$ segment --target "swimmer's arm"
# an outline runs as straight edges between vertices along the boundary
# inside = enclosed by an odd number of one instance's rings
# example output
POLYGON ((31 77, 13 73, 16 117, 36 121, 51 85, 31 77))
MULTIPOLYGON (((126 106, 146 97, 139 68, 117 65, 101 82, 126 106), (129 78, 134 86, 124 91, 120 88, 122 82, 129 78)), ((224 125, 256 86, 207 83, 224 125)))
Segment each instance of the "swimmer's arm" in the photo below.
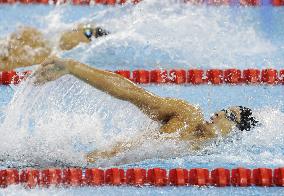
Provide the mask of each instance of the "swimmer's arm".
POLYGON ((21 67, 25 67, 39 64, 43 62, 50 54, 50 49, 46 48, 46 49, 37 50, 37 53, 29 58, 27 58, 23 55, 25 55, 25 52, 21 52, 23 53, 17 52, 16 52, 10 56, 4 61, 0 61, 0 66, 1 64, 0 71, 8 71, 21 67), (17 53, 21 53, 19 55, 17 53))
POLYGON ((113 158, 114 157, 119 154, 129 150, 137 148, 140 144, 141 146, 141 142, 144 141, 145 137, 144 135, 141 136, 131 141, 127 142, 119 142, 114 145, 111 149, 102 151, 96 150, 88 154, 87 154, 86 158, 89 163, 91 163, 95 162, 99 159, 113 158))
POLYGON ((191 136, 184 138, 182 138, 182 133, 181 135, 169 134, 159 134, 155 136, 145 134, 141 136, 136 138, 131 141, 125 142, 119 142, 109 149, 107 150, 96 150, 88 154, 87 154, 86 158, 88 163, 93 163, 100 159, 109 159, 114 157, 124 152, 133 150, 142 145, 143 141, 147 140, 147 143, 148 142, 152 140, 150 138, 157 139, 161 136, 165 141, 170 140, 184 141, 188 142, 189 146, 188 147, 190 151, 197 151, 201 149, 204 142, 208 140, 201 138, 196 138, 191 136), (151 137, 149 138, 147 139, 147 137, 151 137))
POLYGON ((128 149, 121 143, 119 143, 115 145, 115 146, 108 150, 104 150, 102 151, 96 150, 92 152, 87 154, 86 158, 89 163, 91 163, 95 162, 99 159, 113 158, 114 157, 118 154, 123 152, 128 149))
POLYGON ((129 101, 139 106, 139 102, 147 102, 149 103, 154 100, 158 98, 152 94, 143 89, 124 77, 114 73, 107 71, 96 69, 81 63, 73 61, 70 61, 68 68, 71 74, 102 91, 106 92, 115 97, 119 99, 129 101))
MULTIPOLYGON (((163 104, 165 99, 155 95, 151 93, 136 85, 136 84, 120 75, 107 71, 97 69, 75 61, 71 60, 59 59, 55 58, 55 59, 48 60, 41 65, 47 66, 51 64, 56 64, 54 65, 62 66, 66 68, 68 73, 89 84, 98 89, 107 93, 116 98, 123 100, 128 101, 132 103, 144 111, 146 110, 148 111, 156 110, 163 104)), ((157 112, 163 113, 163 110, 157 112)), ((149 116, 151 117, 149 112, 149 116)))

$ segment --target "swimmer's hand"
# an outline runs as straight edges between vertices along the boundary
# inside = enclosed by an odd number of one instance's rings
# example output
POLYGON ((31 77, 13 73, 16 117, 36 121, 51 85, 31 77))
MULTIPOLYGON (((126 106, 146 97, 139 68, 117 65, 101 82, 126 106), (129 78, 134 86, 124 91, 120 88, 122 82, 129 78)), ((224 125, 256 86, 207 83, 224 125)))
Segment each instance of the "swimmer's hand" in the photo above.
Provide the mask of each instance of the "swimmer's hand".
POLYGON ((36 71, 33 76, 35 77, 34 84, 38 85, 42 85, 47 82, 56 80, 57 79, 64 75, 69 74, 68 65, 69 60, 56 57, 50 57, 44 61, 36 71))
POLYGON ((110 151, 100 151, 96 150, 92 152, 88 154, 87 153, 86 160, 87 158, 87 162, 92 163, 96 162, 99 159, 105 159, 114 157, 117 153, 117 152, 112 150, 110 151))

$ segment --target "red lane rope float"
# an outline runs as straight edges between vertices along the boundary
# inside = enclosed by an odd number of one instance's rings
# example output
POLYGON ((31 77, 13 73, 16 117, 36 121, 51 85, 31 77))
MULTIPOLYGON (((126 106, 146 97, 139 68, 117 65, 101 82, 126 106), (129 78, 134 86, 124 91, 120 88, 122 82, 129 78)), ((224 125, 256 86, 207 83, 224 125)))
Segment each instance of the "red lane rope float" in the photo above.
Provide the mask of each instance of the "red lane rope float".
POLYGON ((272 0, 272 5, 275 6, 284 6, 284 0, 272 0))
POLYGON ((216 84, 214 85, 221 84, 223 83, 223 70, 217 69, 210 69, 212 70, 207 70, 206 74, 206 78, 205 80, 207 83, 216 84))
POLYGON ((171 169, 169 172, 169 181, 170 185, 179 186, 184 186, 188 184, 189 184, 189 171, 186 169, 178 168, 176 169, 171 169))
POLYGON ((243 187, 250 186, 252 185, 251 180, 252 182, 251 177, 251 171, 250 169, 242 168, 235 168, 237 169, 232 169, 231 182, 232 185, 235 186, 239 186, 243 187))
POLYGON ((133 80, 135 83, 146 84, 150 82, 149 77, 150 79, 149 71, 145 70, 137 70, 133 71, 133 80))
POLYGON ((242 82, 241 70, 235 69, 226 69, 228 70, 224 70, 224 79, 225 83, 234 84, 238 84, 242 82))
POLYGON ((29 188, 33 188, 40 185, 40 171, 36 169, 25 169, 27 170, 22 170, 20 174, 20 183, 24 185, 25 187, 29 188))
POLYGON ((138 168, 131 168, 126 171, 126 184, 137 186, 141 186, 145 184, 146 184, 146 169, 138 168))
POLYGON ((112 169, 107 169, 105 172, 105 183, 108 185, 116 185, 116 186, 124 184, 125 180, 125 173, 123 169, 115 168, 110 168, 112 169))
POLYGON ((168 78, 168 74, 167 70, 153 70, 151 71, 150 72, 150 83, 158 84, 167 83, 169 81, 168 78))
POLYGON ((279 169, 275 169, 274 172, 274 176, 273 181, 274 179, 274 184, 277 186, 284 186, 284 168, 277 168, 279 169))
POLYGON ((67 186, 81 186, 83 184, 83 180, 82 169, 78 168, 68 168, 63 170, 63 176, 62 180, 64 185, 67 186))
POLYGON ((277 82, 277 71, 273 69, 264 69, 263 71, 262 69, 261 80, 261 81, 266 83, 269 84, 273 84, 277 82))
POLYGON ((104 170, 96 168, 89 168, 85 169, 79 168, 67 168, 63 169, 55 168, 49 168, 41 170, 29 168, 21 170, 15 169, 4 169, 0 170, 0 187, 5 188, 11 185, 15 185, 20 184, 27 188, 59 186, 68 187, 95 186, 107 185, 114 186, 126 185, 133 186, 147 186, 145 185, 158 186, 211 186, 221 187, 230 186, 244 187, 253 186, 263 186, 268 187, 275 186, 284 187, 284 167, 275 169, 265 168, 259 168, 251 169, 239 167, 231 170, 224 168, 217 168, 210 171, 204 168, 194 168, 190 169, 180 168, 175 168, 168 171, 162 168, 153 168, 149 169, 137 168, 132 168, 125 170, 118 168, 111 168, 104 171, 104 170))
POLYGON ((14 85, 21 83, 19 82, 25 79, 30 75, 31 75, 32 71, 17 72, 13 71, 2 71, 4 72, 0 72, 0 85, 5 85, 16 84, 14 85))
POLYGON ((88 168, 85 170, 85 174, 84 179, 85 185, 92 186, 96 186, 103 185, 104 183, 104 177, 105 175, 103 170, 96 168, 88 168))
POLYGON ((197 85, 198 84, 203 84, 205 82, 206 78, 204 76, 204 72, 203 70, 193 69, 194 70, 189 70, 188 72, 188 76, 187 81, 188 83, 197 85))
POLYGON ((169 77, 168 75, 169 81, 169 82, 177 84, 182 84, 186 83, 187 78, 186 77, 186 71, 181 69, 180 70, 176 69, 171 70, 169 72, 169 77))
POLYGON ((256 168, 258 169, 253 169, 253 176, 254 184, 257 186, 272 186, 272 169, 266 168, 256 168))
POLYGON ((243 71, 243 78, 246 83, 249 83, 256 84, 260 83, 260 70, 256 69, 247 69, 243 71))
POLYGON ((194 168, 189 171, 189 185, 203 186, 207 186, 210 185, 211 181, 209 177, 209 171, 208 169, 198 168, 194 168))
MULTIPOLYGON (((210 84, 216 85, 227 84, 235 85, 244 84, 254 84, 252 85, 264 84, 269 85, 284 84, 284 69, 280 70, 270 69, 247 69, 243 70, 235 69, 227 69, 223 70, 219 69, 211 69, 207 70, 195 69, 186 70, 182 69, 173 69, 169 70, 136 70, 132 71, 128 70, 117 70, 113 72, 118 74, 139 84, 187 84, 191 85, 210 84)), ((21 72, 9 71, 5 71, 0 73, 0 85, 19 84, 23 80, 27 78, 32 72, 30 71, 21 72)))
POLYGON ((228 169, 222 168, 217 168, 211 171, 211 184, 212 184, 219 187, 229 186, 230 184, 230 171, 228 169))
POLYGON ((49 168, 51 169, 45 169, 41 171, 41 185, 44 187, 54 186, 58 186, 62 181, 62 174, 60 169, 55 169, 49 168))
MULTIPOLYGON (((20 3, 25 4, 59 4, 57 3, 63 4, 69 2, 70 2, 74 5, 89 5, 95 3, 95 4, 112 5, 123 4, 129 2, 135 4, 136 4, 142 1, 143 0, 73 0, 69 1, 65 0, 17 0, 0 0, 0 5, 1 3, 8 4, 20 3)), ((197 0, 195 4, 193 0, 185 0, 182 2, 187 3, 194 3, 194 5, 204 4, 209 5, 234 5, 237 3, 236 2, 228 0, 216 0, 198 1, 197 0)), ((262 5, 262 1, 260 0, 239 0, 239 5, 246 6, 260 6, 262 5)), ((270 3, 274 6, 284 6, 284 0, 271 0, 270 3)), ((178 1, 181 2, 183 1, 178 1)))
POLYGON ((150 185, 161 186, 166 186, 168 182, 167 173, 168 172, 164 169, 158 168, 152 168, 154 169, 149 169, 147 173, 147 181, 150 185))

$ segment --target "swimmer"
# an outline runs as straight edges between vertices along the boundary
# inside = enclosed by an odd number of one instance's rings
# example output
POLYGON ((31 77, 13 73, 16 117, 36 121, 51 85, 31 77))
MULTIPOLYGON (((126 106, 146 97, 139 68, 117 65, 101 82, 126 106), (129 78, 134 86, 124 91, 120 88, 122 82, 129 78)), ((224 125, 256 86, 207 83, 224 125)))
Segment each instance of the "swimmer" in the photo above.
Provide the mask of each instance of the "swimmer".
MULTIPOLYGON (((46 40, 42 32, 34 28, 30 27, 23 27, 16 32, 12 33, 7 40, 0 40, 0 71, 6 71, 14 69, 18 67, 22 67, 34 65, 39 64, 52 54, 52 45, 50 41, 46 40)), ((61 33, 59 41, 58 46, 61 50, 70 50, 76 46, 81 43, 90 43, 92 40, 92 38, 97 38, 108 34, 108 32, 100 27, 96 27, 96 26, 92 24, 83 25, 85 24, 79 24, 74 29, 61 33)))
MULTIPOLYGON (((205 121, 202 112, 195 106, 182 100, 171 98, 164 98, 153 94, 138 86, 131 81, 117 74, 107 71, 100 70, 72 60, 66 59, 60 59, 56 57, 52 57, 43 62, 38 70, 34 74, 35 80, 35 84, 39 85, 55 80, 63 75, 70 74, 96 88, 118 99, 130 102, 136 106, 152 120, 161 122, 162 125, 159 131, 158 137, 165 135, 170 135, 175 132, 176 137, 170 137, 170 139, 175 139, 179 141, 189 141, 193 145, 195 149, 200 149, 202 144, 207 141, 217 137, 217 132, 225 137, 231 132, 234 127, 242 131, 248 131, 252 128, 257 125, 258 121, 253 117, 251 109, 241 106, 231 107, 217 112, 212 116, 210 121, 205 121)), ((140 138, 136 139, 131 142, 120 142, 113 146, 110 150, 102 151, 95 151, 87 155, 87 162, 94 162, 101 158, 110 158, 126 150, 137 147, 141 141, 147 137, 147 134, 140 138)))

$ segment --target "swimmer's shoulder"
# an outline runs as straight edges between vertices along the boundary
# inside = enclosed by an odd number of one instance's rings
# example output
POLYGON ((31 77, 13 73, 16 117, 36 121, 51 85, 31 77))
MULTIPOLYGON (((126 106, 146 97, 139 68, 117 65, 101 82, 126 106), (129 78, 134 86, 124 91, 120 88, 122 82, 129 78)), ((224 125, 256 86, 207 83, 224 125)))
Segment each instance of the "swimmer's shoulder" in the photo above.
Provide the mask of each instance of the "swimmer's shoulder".
POLYGON ((203 121, 203 115, 201 109, 196 105, 190 103, 184 100, 172 98, 165 98, 165 99, 167 103, 177 115, 182 115, 192 117, 196 119, 202 119, 203 121))

